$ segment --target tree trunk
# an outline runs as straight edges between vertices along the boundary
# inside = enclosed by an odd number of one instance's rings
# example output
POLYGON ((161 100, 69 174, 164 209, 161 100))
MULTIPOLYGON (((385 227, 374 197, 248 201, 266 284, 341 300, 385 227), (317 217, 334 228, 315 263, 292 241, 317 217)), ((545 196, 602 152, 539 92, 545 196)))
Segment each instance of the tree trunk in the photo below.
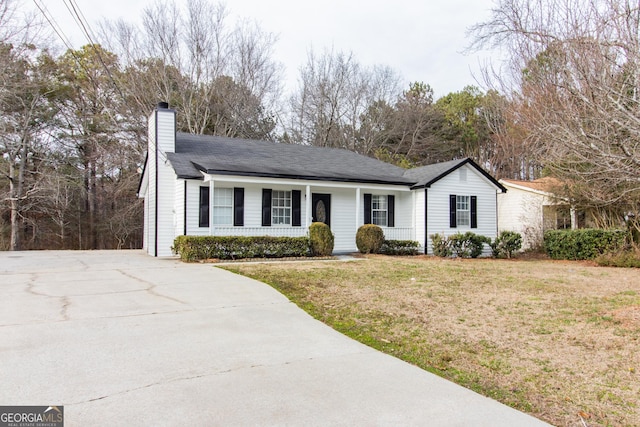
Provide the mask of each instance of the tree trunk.
POLYGON ((15 173, 15 168, 13 162, 10 160, 9 168, 10 198, 10 223, 11 227, 10 244, 10 250, 15 251, 20 250, 19 211, 19 203, 17 195, 17 191, 14 177, 15 173))

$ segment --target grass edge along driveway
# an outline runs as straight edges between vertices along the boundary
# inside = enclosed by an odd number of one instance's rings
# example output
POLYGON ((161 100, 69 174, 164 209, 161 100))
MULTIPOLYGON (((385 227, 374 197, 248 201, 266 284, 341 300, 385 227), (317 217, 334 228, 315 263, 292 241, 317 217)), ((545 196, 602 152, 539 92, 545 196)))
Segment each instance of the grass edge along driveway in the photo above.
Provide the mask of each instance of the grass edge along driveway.
POLYGON ((319 262, 236 264, 224 268, 268 283, 313 316, 349 337, 556 425, 640 425, 640 351, 640 270, 597 267, 585 262, 563 262, 543 260, 455 260, 421 256, 404 258, 373 255, 354 262, 319 262))

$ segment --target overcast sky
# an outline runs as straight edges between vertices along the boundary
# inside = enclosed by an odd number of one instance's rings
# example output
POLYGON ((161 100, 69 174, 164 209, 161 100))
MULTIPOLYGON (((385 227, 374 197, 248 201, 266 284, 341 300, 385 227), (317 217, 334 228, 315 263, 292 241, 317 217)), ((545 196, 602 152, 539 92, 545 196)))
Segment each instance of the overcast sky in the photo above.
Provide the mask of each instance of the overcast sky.
MULTIPOLYGON (((275 49, 275 59, 285 65, 288 89, 296 86, 299 67, 306 62, 308 48, 312 47, 317 52, 332 48, 336 51, 352 52, 359 63, 366 65, 382 64, 390 66, 402 75, 406 82, 421 81, 431 85, 437 97, 461 90, 467 85, 479 85, 473 77, 478 77, 480 66, 490 58, 490 52, 463 54, 463 50, 469 43, 465 33, 469 26, 487 19, 493 0, 325 0, 321 1, 289 0, 230 0, 225 3, 232 19, 241 18, 256 20, 264 30, 277 34, 278 40, 275 49)), ((97 30, 97 23, 103 16, 112 19, 122 18, 136 23, 142 11, 153 0, 75 0, 92 27, 97 30)), ((86 43, 62 0, 45 0, 46 6, 76 47, 86 43)))

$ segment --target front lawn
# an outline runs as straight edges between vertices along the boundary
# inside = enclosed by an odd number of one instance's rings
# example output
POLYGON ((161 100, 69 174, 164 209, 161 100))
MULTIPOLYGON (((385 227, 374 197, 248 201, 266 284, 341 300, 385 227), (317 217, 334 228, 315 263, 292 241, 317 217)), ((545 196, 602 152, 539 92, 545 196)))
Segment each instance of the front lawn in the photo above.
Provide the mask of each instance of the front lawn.
POLYGON ((596 267, 582 262, 491 260, 460 260, 419 257, 410 258, 370 256, 365 259, 351 262, 312 262, 233 265, 225 268, 270 284, 312 315, 348 336, 556 425, 640 425, 640 270, 596 267))

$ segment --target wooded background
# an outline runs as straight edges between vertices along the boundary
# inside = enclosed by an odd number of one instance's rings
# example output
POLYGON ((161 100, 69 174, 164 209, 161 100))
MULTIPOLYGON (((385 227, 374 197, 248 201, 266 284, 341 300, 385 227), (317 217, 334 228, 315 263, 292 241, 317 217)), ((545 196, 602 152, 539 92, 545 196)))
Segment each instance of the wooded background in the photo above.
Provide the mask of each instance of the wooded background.
POLYGON ((497 0, 490 19, 470 28, 470 49, 492 46, 506 53, 507 62, 492 64, 485 69, 483 87, 466 87, 435 100, 428 82, 405 83, 390 65, 363 66, 351 52, 309 51, 307 61, 300 66, 297 89, 284 94, 283 69, 272 57, 276 37, 250 22, 230 25, 225 6, 206 0, 188 0, 185 6, 159 1, 144 9, 140 27, 121 21, 102 21, 99 26, 85 28, 88 44, 78 49, 63 43, 42 9, 28 15, 21 0, 0 0, 0 250, 138 248, 142 245, 142 204, 136 195, 146 148, 146 118, 158 101, 167 101, 176 111, 179 131, 343 148, 407 167, 471 156, 497 178, 534 179, 544 175, 556 176, 565 184, 555 190, 581 207, 596 210, 603 227, 628 223, 636 228, 640 203, 640 2, 609 0, 497 0))

